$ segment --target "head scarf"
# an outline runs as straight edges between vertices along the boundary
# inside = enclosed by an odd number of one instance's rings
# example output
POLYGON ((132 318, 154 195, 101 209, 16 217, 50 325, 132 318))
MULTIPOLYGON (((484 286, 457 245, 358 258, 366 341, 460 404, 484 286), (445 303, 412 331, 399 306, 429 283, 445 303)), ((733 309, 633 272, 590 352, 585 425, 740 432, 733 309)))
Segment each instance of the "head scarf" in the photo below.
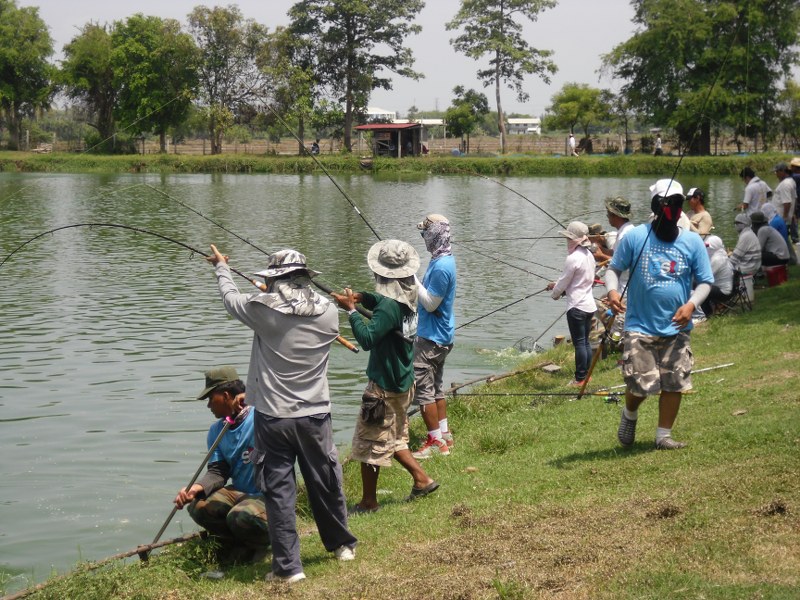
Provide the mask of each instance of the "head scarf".
POLYGON ((764 215, 768 224, 772 221, 772 220, 778 213, 776 207, 771 203, 768 202, 759 208, 764 215))
POLYGON ((432 261, 443 256, 452 254, 450 225, 448 221, 434 221, 422 232, 422 236, 425 242, 426 248, 431 254, 432 261))
POLYGON ((739 234, 745 229, 750 227, 750 220, 746 213, 740 213, 736 215, 734 222, 735 228, 739 234))
POLYGON ((285 278, 275 279, 267 279, 267 292, 258 293, 250 297, 249 302, 258 302, 283 314, 301 316, 315 316, 323 314, 328 308, 330 301, 316 292, 311 286, 311 280, 305 271, 294 271, 285 278))
POLYGON ((398 279, 391 279, 375 274, 376 283, 375 290, 377 293, 389 298, 393 299, 406 306, 413 312, 417 311, 418 291, 417 284, 414 276, 398 279))

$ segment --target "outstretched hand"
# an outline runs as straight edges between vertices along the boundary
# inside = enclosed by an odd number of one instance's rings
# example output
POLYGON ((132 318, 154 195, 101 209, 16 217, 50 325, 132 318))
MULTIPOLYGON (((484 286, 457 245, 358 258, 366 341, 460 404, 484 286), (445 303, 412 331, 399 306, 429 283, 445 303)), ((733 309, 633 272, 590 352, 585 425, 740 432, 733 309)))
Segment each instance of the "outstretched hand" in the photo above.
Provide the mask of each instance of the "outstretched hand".
POLYGON ((214 255, 206 257, 206 260, 215 266, 220 262, 227 263, 229 259, 229 255, 222 255, 213 243, 210 247, 214 255))

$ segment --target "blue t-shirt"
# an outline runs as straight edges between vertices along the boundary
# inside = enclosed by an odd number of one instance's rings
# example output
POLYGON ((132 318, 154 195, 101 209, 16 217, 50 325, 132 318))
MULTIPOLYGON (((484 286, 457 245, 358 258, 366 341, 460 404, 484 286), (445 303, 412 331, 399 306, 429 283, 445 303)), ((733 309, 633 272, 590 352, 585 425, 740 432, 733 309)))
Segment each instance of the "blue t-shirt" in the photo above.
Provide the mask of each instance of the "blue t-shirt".
MULTIPOLYGON (((701 237, 697 233, 682 230, 674 242, 670 243, 659 240, 651 230, 651 224, 638 225, 626 235, 614 253, 610 267, 622 271, 631 270, 628 287, 627 310, 625 314, 625 329, 653 336, 674 336, 680 331, 671 320, 678 308, 687 302, 691 294, 693 282, 713 284, 714 278, 707 252, 701 237), (632 266, 639 258, 634 271, 632 266)), ((689 331, 692 327, 691 319, 682 331, 689 331)))
POLYGON ((452 255, 445 255, 430 262, 423 279, 423 285, 430 294, 443 299, 434 313, 427 311, 420 303, 419 308, 417 335, 440 345, 448 345, 453 343, 455 330, 454 304, 456 292, 456 271, 455 260, 452 255))
MULTIPOLYGON (((233 486, 239 491, 249 494, 256 494, 261 493, 255 482, 253 466, 250 459, 254 446, 254 418, 255 410, 251 409, 249 413, 238 427, 227 431, 209 459, 209 463, 225 461, 230 467, 230 476, 233 486)), ((224 419, 220 419, 210 426, 207 438, 207 447, 210 448, 220 433, 224 425, 224 419)))

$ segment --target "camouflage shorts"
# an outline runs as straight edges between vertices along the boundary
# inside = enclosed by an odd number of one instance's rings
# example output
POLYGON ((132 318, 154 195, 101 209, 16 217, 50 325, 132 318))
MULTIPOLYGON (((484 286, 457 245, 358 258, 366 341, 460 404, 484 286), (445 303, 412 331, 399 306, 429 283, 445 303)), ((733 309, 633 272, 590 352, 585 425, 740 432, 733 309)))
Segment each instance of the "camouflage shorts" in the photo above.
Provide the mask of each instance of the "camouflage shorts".
POLYGON ((396 393, 384 390, 374 382, 370 381, 367 388, 374 394, 384 398, 385 402, 385 416, 382 423, 374 424, 366 423, 359 414, 357 420, 352 442, 351 459, 360 462, 380 467, 390 467, 395 452, 408 449, 409 436, 407 411, 414 393, 414 386, 405 392, 396 393))
POLYGON ((691 372, 693 365, 693 357, 690 346, 690 337, 688 333, 682 332, 674 336, 663 337, 646 335, 638 332, 626 331, 623 337, 623 376, 628 389, 634 396, 641 397, 662 392, 683 392, 691 389, 691 372))

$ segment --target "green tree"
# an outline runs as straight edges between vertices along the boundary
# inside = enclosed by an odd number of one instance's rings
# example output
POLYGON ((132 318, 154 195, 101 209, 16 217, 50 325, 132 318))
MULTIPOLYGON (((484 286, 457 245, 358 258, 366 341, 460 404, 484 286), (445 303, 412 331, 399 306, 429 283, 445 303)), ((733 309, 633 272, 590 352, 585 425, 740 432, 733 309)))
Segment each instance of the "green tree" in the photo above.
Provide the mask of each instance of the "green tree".
POLYGON ((54 70, 48 59, 53 53, 53 44, 47 26, 38 14, 38 7, 18 7, 15 0, 0 0, 0 109, 5 115, 9 132, 9 149, 17 149, 21 148, 21 122, 24 117, 32 117, 38 109, 48 107, 54 91, 52 81, 54 70))
POLYGON ((469 136, 481 123, 485 115, 489 113, 488 99, 484 94, 471 89, 466 92, 463 86, 457 86, 452 90, 456 97, 451 106, 446 112, 445 117, 448 129, 452 135, 460 137, 465 151, 469 154, 469 136))
POLYGON ((373 89, 392 89, 392 79, 384 75, 385 71, 416 80, 423 76, 411 68, 414 62, 412 50, 403 45, 406 37, 422 29, 412 21, 424 6, 423 0, 299 0, 289 11, 294 33, 309 39, 319 58, 319 80, 334 92, 344 106, 344 147, 348 152, 352 150, 352 128, 357 114, 364 111, 373 89))
POLYGON ((506 138, 505 119, 501 99, 501 88, 505 86, 516 91, 516 97, 519 102, 525 102, 530 96, 522 89, 525 75, 537 75, 549 84, 549 75, 556 72, 557 66, 547 58, 553 54, 548 50, 539 50, 531 46, 523 36, 522 23, 516 19, 521 17, 535 23, 540 12, 556 5, 556 0, 461 0, 461 6, 455 17, 446 26, 448 30, 464 29, 460 36, 450 40, 453 48, 476 60, 489 56, 489 67, 478 71, 477 75, 485 87, 494 84, 501 154, 506 152, 506 138))
POLYGON ((237 6, 231 5, 226 8, 198 6, 188 15, 188 29, 200 51, 198 92, 200 102, 206 115, 212 154, 219 154, 222 150, 222 140, 225 129, 234 123, 237 112, 250 105, 265 101, 269 93, 267 76, 258 66, 257 59, 266 40, 267 29, 250 19, 245 20, 237 6))
POLYGON ((800 4, 795 0, 634 0, 636 34, 603 57, 605 67, 615 77, 626 81, 622 90, 632 107, 654 123, 674 127, 681 143, 693 153, 709 154, 712 125, 719 124, 733 128, 736 135, 762 136, 762 144, 766 145, 778 114, 776 107, 780 83, 797 61, 797 46, 800 27, 800 4))
POLYGON ((115 23, 111 37, 113 49, 111 59, 114 75, 114 86, 118 91, 115 113, 119 122, 136 134, 152 132, 159 136, 160 152, 166 152, 167 131, 187 118, 197 80, 198 51, 191 36, 181 32, 180 25, 176 20, 136 14, 123 21, 115 23))
POLYGON ((114 83, 111 61, 112 46, 111 35, 106 26, 90 22, 84 25, 80 33, 71 40, 64 48, 65 57, 61 64, 59 78, 63 90, 69 98, 79 101, 85 108, 89 119, 88 124, 96 129, 102 144, 110 151, 112 137, 115 132, 115 121, 113 112, 117 96, 117 90, 114 83))
POLYGON ((784 90, 781 93, 779 99, 779 106, 782 142, 785 148, 791 148, 795 149, 800 148, 800 83, 794 80, 787 80, 784 90))
POLYGON ((547 129, 568 129, 572 134, 576 125, 580 126, 586 138, 588 138, 590 127, 609 120, 611 109, 608 100, 608 95, 602 90, 591 87, 587 84, 567 83, 551 99, 552 104, 546 109, 548 113, 544 124, 547 129))

